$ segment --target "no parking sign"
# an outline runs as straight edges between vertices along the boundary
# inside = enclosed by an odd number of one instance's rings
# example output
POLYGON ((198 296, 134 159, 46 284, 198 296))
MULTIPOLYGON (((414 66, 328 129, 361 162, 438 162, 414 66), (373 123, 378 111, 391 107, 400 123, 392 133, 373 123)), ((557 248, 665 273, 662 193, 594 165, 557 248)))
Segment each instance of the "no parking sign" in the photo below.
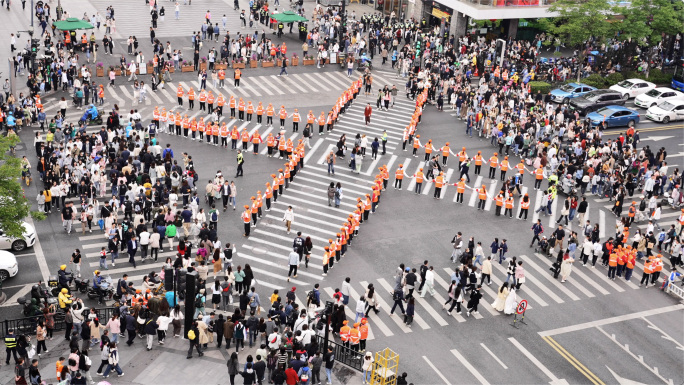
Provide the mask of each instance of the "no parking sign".
POLYGON ((514 316, 514 320, 512 324, 511 325, 517 328, 520 328, 517 324, 517 317, 518 315, 522 315, 520 322, 521 323, 526 325, 525 321, 524 323, 525 312, 528 306, 528 304, 527 300, 522 299, 518 304, 516 308, 516 313, 514 316))

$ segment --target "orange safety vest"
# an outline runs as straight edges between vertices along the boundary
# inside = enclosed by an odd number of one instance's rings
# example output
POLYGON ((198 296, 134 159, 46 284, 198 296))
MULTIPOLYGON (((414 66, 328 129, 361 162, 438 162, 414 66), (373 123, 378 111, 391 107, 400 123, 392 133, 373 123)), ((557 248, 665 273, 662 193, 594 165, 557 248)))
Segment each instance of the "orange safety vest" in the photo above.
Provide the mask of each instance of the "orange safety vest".
POLYGON ((498 158, 496 156, 492 156, 489 161, 490 167, 495 168, 498 166, 498 158))
POLYGON ((480 166, 481 166, 483 161, 483 157, 481 155, 477 155, 474 157, 475 163, 475 165, 480 166))
POLYGON ((613 267, 617 266, 617 258, 618 260, 617 254, 613 253, 609 255, 609 266, 613 267))
POLYGON ((241 73, 240 69, 236 69, 235 72, 234 77, 235 75, 235 79, 240 79, 241 75, 241 73))
POLYGON ((251 214, 249 209, 246 209, 243 213, 241 217, 242 217, 243 221, 243 223, 250 223, 251 219, 251 214))
POLYGON ((522 209, 529 209, 529 208, 531 201, 528 200, 526 203, 523 199, 523 201, 521 201, 521 205, 522 209))
POLYGON ((514 205, 514 201, 512 197, 509 197, 505 202, 505 208, 510 209, 512 209, 514 205))
POLYGON ((543 179, 543 175, 544 173, 543 168, 540 167, 536 170, 535 175, 536 173, 536 178, 537 180, 541 180, 543 179))
POLYGON ((363 324, 359 326, 358 331, 359 329, 360 339, 362 340, 366 340, 368 337, 368 333, 369 329, 367 325, 363 324))
MULTIPOLYGON (((654 268, 653 264, 655 263, 648 261, 650 262, 646 262, 644 266, 644 273, 647 274, 651 274, 654 272, 654 268)), ((613 266, 612 264, 611 266, 613 266)))
POLYGON ((249 133, 244 129, 241 134, 241 138, 242 142, 249 142, 249 133))
POLYGON ((442 188, 444 184, 444 177, 442 176, 437 176, 435 179, 435 187, 438 188, 442 188))
POLYGON ((359 344, 360 336, 359 330, 355 328, 352 328, 350 331, 350 341, 351 345, 355 345, 359 344))
POLYGON ((496 205, 497 206, 503 206, 504 200, 503 196, 499 195, 497 195, 495 199, 496 205))
POLYGON ((482 200, 486 200, 487 198, 487 193, 485 189, 483 187, 482 189, 478 189, 479 195, 479 199, 482 200))
POLYGON ((509 164, 507 160, 503 160, 501 163, 501 170, 503 171, 507 171, 509 166, 509 164))
POLYGON ((184 96, 184 92, 181 86, 180 85, 177 89, 177 96, 178 98, 182 98, 184 96))
POLYGON ((403 180, 404 173, 403 169, 397 169, 395 173, 395 178, 398 180, 403 180))
POLYGON ((284 119, 283 120, 287 118, 287 111, 283 108, 281 108, 279 112, 279 115, 280 119, 284 119))

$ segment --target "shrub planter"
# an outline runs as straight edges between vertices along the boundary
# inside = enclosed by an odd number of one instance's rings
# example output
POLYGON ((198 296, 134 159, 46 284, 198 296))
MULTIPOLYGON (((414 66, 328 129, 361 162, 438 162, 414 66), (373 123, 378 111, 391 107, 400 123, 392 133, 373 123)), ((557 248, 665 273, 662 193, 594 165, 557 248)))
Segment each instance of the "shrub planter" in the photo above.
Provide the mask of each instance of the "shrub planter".
POLYGON ((199 64, 199 69, 201 70, 205 70, 206 72, 207 68, 207 64, 208 63, 204 62, 199 64))
POLYGON ((147 69, 147 73, 150 74, 152 74, 154 71, 154 66, 152 66, 148 65, 146 69, 147 69))
POLYGON ((232 68, 235 69, 244 69, 245 67, 245 63, 241 63, 233 62, 232 64, 232 68))
POLYGON ((297 66, 298 64, 298 58, 295 57, 291 59, 291 65, 293 66, 297 66))
POLYGON ((181 68, 181 72, 193 72, 194 70, 194 66, 182 66, 181 68))
POLYGON ((115 69, 114 71, 116 76, 121 76, 121 70, 119 69, 115 69))
POLYGON ((314 65, 315 63, 316 62, 312 59, 304 59, 303 61, 303 65, 305 66, 314 65))
POLYGON ((282 67, 282 59, 277 59, 276 64, 278 67, 282 67))
POLYGON ((263 60, 262 65, 263 68, 272 67, 274 66, 274 62, 270 61, 264 61, 263 60))
POLYGON ((215 63, 215 65, 214 65, 216 70, 226 70, 227 68, 227 64, 223 63, 215 63))
POLYGON ((250 68, 257 68, 258 64, 258 61, 254 60, 251 60, 250 63, 250 68))
POLYGON ((96 76, 99 77, 104 77, 104 68, 100 67, 97 67, 96 70, 96 76))

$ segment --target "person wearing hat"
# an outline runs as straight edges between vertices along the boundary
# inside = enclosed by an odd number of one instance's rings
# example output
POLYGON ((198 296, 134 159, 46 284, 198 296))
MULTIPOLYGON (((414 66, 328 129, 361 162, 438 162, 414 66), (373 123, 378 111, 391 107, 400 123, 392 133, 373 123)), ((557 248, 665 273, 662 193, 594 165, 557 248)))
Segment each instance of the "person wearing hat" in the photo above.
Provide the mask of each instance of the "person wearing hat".
POLYGON ((498 153, 494 152, 493 156, 489 158, 489 163, 490 167, 489 171, 489 175, 488 175, 490 179, 495 179, 495 172, 499 165, 498 156, 497 158, 498 153))
POLYGON ((362 384, 370 384, 370 382, 372 374, 372 370, 374 359, 372 353, 369 351, 365 353, 365 354, 362 365, 363 374, 362 379, 363 377, 362 384))
POLYGON ((250 229, 251 215, 250 206, 248 205, 244 205, 245 210, 241 216, 244 226, 244 231, 243 236, 248 237, 249 237, 250 233, 250 229))
POLYGON ((359 324, 358 322, 353 324, 353 328, 350 329, 349 334, 350 345, 352 350, 353 351, 357 353, 359 352, 360 333, 359 330, 360 322, 359 324))
POLYGON ((395 177, 394 188, 397 189, 401 190, 402 182, 404 175, 403 164, 399 164, 398 168, 395 172, 395 177))

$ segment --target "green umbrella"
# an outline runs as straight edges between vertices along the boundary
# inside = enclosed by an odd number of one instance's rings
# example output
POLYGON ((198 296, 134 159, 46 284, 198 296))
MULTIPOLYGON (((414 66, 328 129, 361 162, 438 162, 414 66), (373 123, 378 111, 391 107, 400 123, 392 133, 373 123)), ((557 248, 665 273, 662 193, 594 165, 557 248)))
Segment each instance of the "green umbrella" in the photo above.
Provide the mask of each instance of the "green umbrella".
POLYGON ((309 20, 297 14, 292 11, 285 11, 285 12, 274 14, 271 17, 276 20, 284 23, 288 23, 304 21, 308 21, 309 20))
POLYGON ((64 21, 57 21, 53 23, 56 28, 57 29, 65 31, 69 31, 81 29, 90 29, 94 28, 93 25, 86 21, 81 20, 76 18, 69 18, 64 21))

